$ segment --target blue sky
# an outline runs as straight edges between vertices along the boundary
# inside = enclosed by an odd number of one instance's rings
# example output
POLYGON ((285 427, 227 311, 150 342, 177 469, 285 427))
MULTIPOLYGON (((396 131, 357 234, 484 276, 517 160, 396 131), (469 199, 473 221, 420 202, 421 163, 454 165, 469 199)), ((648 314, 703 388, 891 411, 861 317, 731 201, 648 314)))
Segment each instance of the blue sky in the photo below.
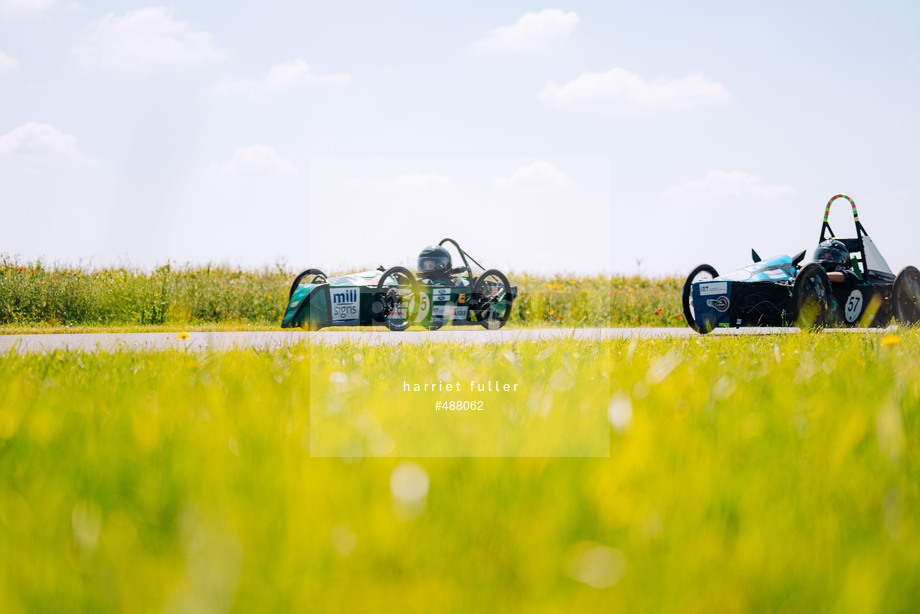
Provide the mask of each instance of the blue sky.
MULTIPOLYGON (((642 272, 649 275, 682 274, 704 260, 723 270, 746 264, 750 247, 765 255, 813 248, 826 200, 840 191, 855 197, 862 221, 893 268, 920 263, 920 224, 920 6, 915 2, 741 2, 381 3, 208 3, 155 4, 0 0, 0 253, 23 258, 100 265, 123 262, 149 267, 165 262, 225 262, 251 267, 283 261, 292 269, 406 263, 425 245, 451 235, 485 264, 518 270, 642 272)), ((842 208, 831 215, 842 235, 852 227, 842 208)))

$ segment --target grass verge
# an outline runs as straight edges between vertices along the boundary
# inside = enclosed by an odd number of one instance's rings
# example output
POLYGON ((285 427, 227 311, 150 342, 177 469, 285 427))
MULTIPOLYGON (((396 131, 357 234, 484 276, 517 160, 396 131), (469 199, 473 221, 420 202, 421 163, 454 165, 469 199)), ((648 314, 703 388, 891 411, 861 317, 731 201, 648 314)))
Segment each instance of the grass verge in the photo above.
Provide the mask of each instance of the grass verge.
MULTIPOLYGON (((91 269, 46 265, 41 262, 21 263, 0 258, 0 333, 36 329, 150 330, 162 326, 174 328, 217 327, 222 330, 239 330, 241 325, 277 329, 287 304, 293 273, 280 266, 253 271, 220 266, 162 266, 151 272, 128 267, 91 269)), ((683 280, 612 276, 539 275, 511 272, 509 278, 520 290, 508 324, 515 326, 552 326, 575 327, 620 326, 679 326, 684 323, 679 299, 683 280)))
POLYGON ((813 611, 876 612, 911 611, 920 598, 920 334, 910 330, 894 335, 831 334, 609 341, 469 347, 447 344, 393 348, 343 345, 266 351, 18 355, 0 356, 0 579, 0 599, 6 612, 171 610, 419 612, 520 611, 813 611), (354 404, 374 407, 378 378, 413 378, 420 368, 472 369, 472 376, 507 370, 516 356, 529 387, 544 385, 567 362, 593 352, 608 354, 610 458, 310 458, 310 396, 346 381, 356 383, 346 393, 354 404))

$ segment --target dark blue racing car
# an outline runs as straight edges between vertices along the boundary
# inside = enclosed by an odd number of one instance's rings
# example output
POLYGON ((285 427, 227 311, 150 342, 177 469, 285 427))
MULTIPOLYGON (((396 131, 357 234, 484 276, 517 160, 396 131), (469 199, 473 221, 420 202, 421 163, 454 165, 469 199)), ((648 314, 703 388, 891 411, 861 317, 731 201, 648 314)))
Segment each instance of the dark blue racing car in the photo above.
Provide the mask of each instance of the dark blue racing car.
POLYGON ((700 333, 707 333, 716 328, 750 326, 798 326, 804 328, 831 326, 887 327, 893 317, 905 325, 920 322, 920 271, 913 266, 906 266, 895 276, 860 222, 855 203, 850 197, 838 193, 827 203, 818 246, 813 261, 803 264, 806 252, 802 251, 793 257, 782 255, 762 260, 752 249, 754 263, 721 276, 708 264, 699 265, 690 273, 683 287, 682 298, 684 316, 689 326, 700 333), (856 238, 835 238, 828 221, 831 204, 840 197, 850 202, 856 228, 856 238))

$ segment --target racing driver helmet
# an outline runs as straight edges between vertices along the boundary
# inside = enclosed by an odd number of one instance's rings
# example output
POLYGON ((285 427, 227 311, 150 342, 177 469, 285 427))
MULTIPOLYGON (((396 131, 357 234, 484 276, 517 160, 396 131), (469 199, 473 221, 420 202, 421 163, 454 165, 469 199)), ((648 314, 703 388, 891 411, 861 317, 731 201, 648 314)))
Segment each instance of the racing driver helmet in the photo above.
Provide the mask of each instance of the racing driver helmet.
POLYGON ((449 276, 452 266, 451 256, 447 250, 441 246, 428 246, 421 251, 418 258, 418 263, 417 270, 419 277, 426 278, 445 277, 449 276))
POLYGON ((846 247, 841 241, 834 239, 831 239, 821 242, 814 252, 813 260, 818 263, 828 272, 839 271, 848 268, 850 264, 849 253, 846 247))

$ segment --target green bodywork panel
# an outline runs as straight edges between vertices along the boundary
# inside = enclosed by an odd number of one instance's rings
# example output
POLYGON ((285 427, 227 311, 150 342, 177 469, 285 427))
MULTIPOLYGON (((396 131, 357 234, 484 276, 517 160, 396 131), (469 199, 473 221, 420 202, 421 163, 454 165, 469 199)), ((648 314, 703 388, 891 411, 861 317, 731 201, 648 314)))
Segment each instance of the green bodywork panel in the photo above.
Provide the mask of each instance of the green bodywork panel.
MULTIPOLYGON (((282 321, 282 328, 297 327, 317 328, 331 326, 383 325, 384 322, 374 321, 372 308, 378 284, 385 271, 371 270, 331 278, 320 284, 301 284, 292 295, 282 321)), ((457 276, 437 280, 419 279, 421 305, 413 324, 427 326, 473 321, 469 307, 471 295, 470 281, 466 277, 457 276)), ((396 282, 391 276, 387 281, 386 286, 397 286, 396 282)))

